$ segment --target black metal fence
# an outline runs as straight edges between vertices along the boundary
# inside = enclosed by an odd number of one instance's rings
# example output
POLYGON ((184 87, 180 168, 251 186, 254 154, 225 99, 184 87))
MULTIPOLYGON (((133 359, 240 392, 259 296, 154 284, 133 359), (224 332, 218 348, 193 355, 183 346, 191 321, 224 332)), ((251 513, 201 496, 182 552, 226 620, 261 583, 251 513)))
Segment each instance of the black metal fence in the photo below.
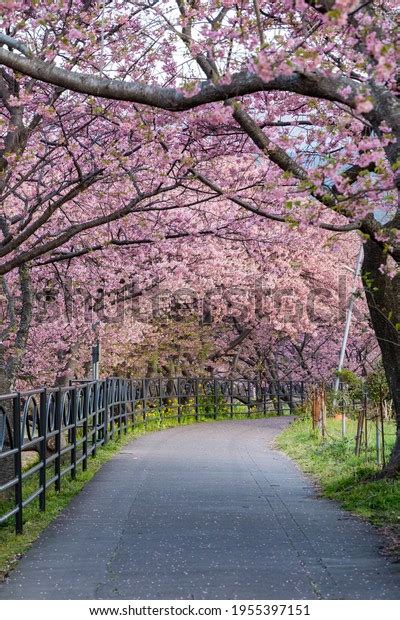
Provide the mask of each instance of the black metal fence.
POLYGON ((61 490, 63 477, 69 474, 73 480, 80 469, 86 470, 89 457, 95 457, 97 449, 112 439, 139 425, 176 419, 179 423, 186 418, 200 419, 242 416, 281 415, 293 413, 297 405, 304 403, 305 391, 304 382, 263 382, 255 380, 240 379, 164 378, 132 380, 117 378, 110 378, 105 380, 75 382, 67 388, 45 388, 0 396, 0 470, 9 475, 1 476, 0 497, 12 497, 6 502, 7 510, 0 517, 0 525, 14 517, 17 534, 23 531, 23 509, 37 499, 41 511, 46 510, 46 492, 53 484, 57 492, 61 490), (23 454, 27 451, 37 451, 39 461, 29 467, 23 468, 23 454))

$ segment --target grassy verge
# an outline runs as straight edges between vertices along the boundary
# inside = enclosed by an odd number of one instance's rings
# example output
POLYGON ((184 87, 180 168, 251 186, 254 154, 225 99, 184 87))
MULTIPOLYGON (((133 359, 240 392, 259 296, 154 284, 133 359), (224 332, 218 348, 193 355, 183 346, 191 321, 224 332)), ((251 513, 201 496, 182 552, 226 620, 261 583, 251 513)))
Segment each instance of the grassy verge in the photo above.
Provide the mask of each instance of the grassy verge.
MULTIPOLYGON (((127 434, 113 440, 106 445, 97 450, 96 458, 89 458, 87 470, 77 474, 76 480, 72 480, 67 476, 63 477, 61 493, 57 493, 53 486, 46 492, 46 511, 40 513, 37 500, 33 502, 24 509, 24 530, 22 535, 15 535, 14 522, 12 518, 0 526, 0 582, 4 579, 20 558, 37 538, 42 531, 49 525, 93 477, 103 464, 108 461, 127 443, 147 432, 160 430, 175 426, 196 423, 195 418, 182 416, 180 424, 176 419, 150 420, 146 426, 142 425, 129 430, 127 434)), ((37 487, 37 479, 33 478, 24 485, 24 496, 29 496, 37 487)), ((0 501, 0 514, 4 514, 10 506, 4 501, 0 501)), ((213 418, 200 415, 199 422, 215 422, 213 418)), ((248 416, 239 412, 234 415, 236 419, 244 418, 248 416)), ((217 422, 226 419, 231 416, 227 415, 218 416, 217 422)), ((264 417, 257 414, 252 413, 251 418, 264 417)))
MULTIPOLYGON (((348 420, 348 434, 344 439, 340 435, 341 421, 332 419, 328 420, 328 436, 324 441, 311 429, 311 419, 298 419, 277 438, 277 446, 295 460, 305 472, 310 474, 317 480, 323 496, 338 501, 346 509, 367 519, 374 524, 384 527, 388 536, 388 543, 394 553, 400 555, 400 480, 372 480, 373 475, 377 472, 374 428, 371 422, 367 449, 364 448, 360 457, 354 456, 354 438, 356 430, 356 421, 348 420)), ((394 424, 387 423, 385 430, 386 447, 388 456, 394 441, 394 424)))

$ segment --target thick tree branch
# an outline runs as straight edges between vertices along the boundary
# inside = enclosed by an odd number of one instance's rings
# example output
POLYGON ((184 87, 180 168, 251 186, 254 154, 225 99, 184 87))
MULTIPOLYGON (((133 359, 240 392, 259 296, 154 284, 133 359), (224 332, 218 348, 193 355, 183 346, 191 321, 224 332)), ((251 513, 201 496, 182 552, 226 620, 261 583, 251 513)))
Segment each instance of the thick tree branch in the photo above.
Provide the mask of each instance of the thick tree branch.
POLYGON ((257 75, 248 71, 244 71, 234 74, 229 84, 213 83, 210 79, 200 83, 199 91, 192 95, 179 89, 159 86, 138 81, 125 82, 76 72, 61 68, 52 63, 48 63, 36 58, 27 58, 0 47, 0 63, 14 70, 38 80, 77 92, 109 99, 129 101, 173 111, 185 111, 211 102, 224 101, 231 98, 263 91, 284 91, 336 102, 355 107, 359 86, 356 81, 342 76, 326 76, 316 73, 305 74, 296 72, 291 75, 282 75, 266 81, 257 75), (344 96, 342 90, 350 86, 350 95, 344 96))

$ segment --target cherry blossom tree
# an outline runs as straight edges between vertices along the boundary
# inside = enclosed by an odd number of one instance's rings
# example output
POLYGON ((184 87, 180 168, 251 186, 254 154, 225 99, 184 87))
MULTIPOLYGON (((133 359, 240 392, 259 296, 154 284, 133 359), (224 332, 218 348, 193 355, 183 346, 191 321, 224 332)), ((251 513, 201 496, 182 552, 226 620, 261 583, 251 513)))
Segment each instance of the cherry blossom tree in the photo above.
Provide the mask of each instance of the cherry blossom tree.
MULTIPOLYGON (((132 238, 117 247, 106 245, 82 255, 83 250, 59 253, 32 268, 36 290, 36 306, 25 363, 25 381, 53 383, 54 379, 54 361, 59 355, 68 362, 61 374, 68 370, 71 378, 84 375, 94 335, 92 326, 98 324, 102 345, 104 370, 112 374, 205 374, 224 372, 253 376, 258 372, 269 379, 328 379, 336 365, 342 325, 349 292, 347 264, 353 261, 359 245, 348 236, 340 235, 333 253, 329 233, 325 233, 325 243, 316 243, 314 230, 308 229, 299 243, 297 230, 287 231, 282 223, 259 222, 257 215, 243 216, 239 206, 233 209, 229 200, 219 198, 214 205, 196 209, 187 217, 188 209, 170 210, 162 222, 168 232, 179 226, 180 232, 161 235, 161 225, 155 213, 149 221, 146 243, 138 243, 132 238), (205 217, 211 233, 204 235, 205 217), (315 244, 311 260, 309 251, 310 244, 315 244)), ((365 306, 361 305, 358 320, 360 331, 365 329, 365 306)), ((134 231, 125 226, 124 232, 134 237, 134 231)), ((353 329, 353 341, 362 337, 353 329)))

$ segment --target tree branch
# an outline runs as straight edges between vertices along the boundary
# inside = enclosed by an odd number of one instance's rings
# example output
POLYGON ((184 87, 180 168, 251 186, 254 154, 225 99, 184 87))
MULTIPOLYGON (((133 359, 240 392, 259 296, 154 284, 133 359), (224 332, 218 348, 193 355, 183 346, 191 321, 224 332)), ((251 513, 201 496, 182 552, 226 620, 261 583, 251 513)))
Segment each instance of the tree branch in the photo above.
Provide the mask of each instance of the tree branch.
MULTIPOLYGON (((257 215, 270 220, 288 224, 288 219, 282 216, 275 214, 271 214, 261 210, 239 197, 229 195, 217 184, 201 173, 191 168, 190 171, 193 175, 196 178, 219 195, 245 209, 257 215)), ((317 227, 334 232, 348 232, 358 230, 362 227, 360 223, 353 223, 341 226, 324 223, 316 224, 317 227)))
POLYGON ((210 80, 201 81, 199 92, 192 95, 184 93, 179 89, 159 86, 137 81, 128 82, 80 73, 59 67, 52 63, 48 63, 36 58, 27 58, 0 47, 0 63, 14 70, 38 80, 77 92, 109 99, 129 101, 173 111, 185 111, 211 102, 224 101, 230 98, 263 91, 284 91, 331 101, 335 101, 353 107, 357 106, 355 98, 359 88, 357 81, 341 76, 327 76, 317 73, 308 74, 295 72, 291 75, 281 75, 265 82, 260 76, 248 71, 244 71, 234 74, 229 84, 214 83, 210 80), (347 86, 352 90, 346 97, 341 93, 347 86))

